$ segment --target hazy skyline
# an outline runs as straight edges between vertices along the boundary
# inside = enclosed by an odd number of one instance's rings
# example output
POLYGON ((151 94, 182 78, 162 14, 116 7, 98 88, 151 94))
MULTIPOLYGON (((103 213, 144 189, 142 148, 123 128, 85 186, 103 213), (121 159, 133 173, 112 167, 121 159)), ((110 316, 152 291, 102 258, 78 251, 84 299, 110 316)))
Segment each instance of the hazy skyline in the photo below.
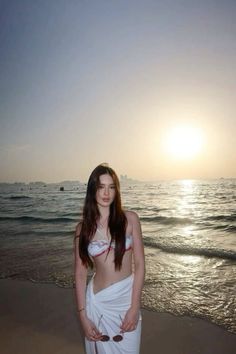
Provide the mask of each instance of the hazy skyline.
MULTIPOLYGON (((0 161, 1 167, 0 182, 35 181, 55 182, 65 180, 77 180, 86 181, 92 169, 101 162, 108 162, 117 172, 135 179, 148 180, 182 178, 205 178, 236 177, 235 125, 236 79, 235 61, 236 55, 236 1, 191 1, 183 0, 169 1, 90 1, 60 0, 54 1, 12 0, 0 2, 0 161), (201 135, 201 146, 195 155, 184 156, 185 145, 176 157, 165 146, 172 130, 182 127, 189 127, 201 135)), ((171 146, 176 151, 181 141, 182 137, 171 146)), ((193 137, 186 143, 191 145, 193 137)))

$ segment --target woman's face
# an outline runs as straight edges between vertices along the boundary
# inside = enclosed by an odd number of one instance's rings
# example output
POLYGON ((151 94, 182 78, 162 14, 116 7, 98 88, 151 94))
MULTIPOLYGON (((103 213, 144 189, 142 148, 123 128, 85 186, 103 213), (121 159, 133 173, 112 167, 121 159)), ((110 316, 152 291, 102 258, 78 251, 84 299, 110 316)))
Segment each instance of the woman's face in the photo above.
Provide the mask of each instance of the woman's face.
POLYGON ((99 182, 98 188, 96 192, 96 200, 98 205, 102 207, 107 207, 111 205, 114 200, 116 192, 115 186, 114 182, 112 178, 109 174, 104 174, 99 177, 99 182))

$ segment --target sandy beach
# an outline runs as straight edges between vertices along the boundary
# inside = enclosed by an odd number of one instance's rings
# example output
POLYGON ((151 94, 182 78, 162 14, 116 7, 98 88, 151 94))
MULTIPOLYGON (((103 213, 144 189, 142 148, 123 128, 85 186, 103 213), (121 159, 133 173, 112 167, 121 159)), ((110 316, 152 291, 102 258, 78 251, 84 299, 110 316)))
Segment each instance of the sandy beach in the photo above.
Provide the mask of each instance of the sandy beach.
MULTIPOLYGON (((41 284, 17 280, 5 279, 0 281, 0 324, 1 354, 50 354, 54 353, 61 354, 84 354, 83 339, 75 310, 75 301, 73 289, 60 288, 52 284, 41 284)), ((157 313, 142 309, 143 319, 143 325, 141 349, 141 354, 198 354, 235 354, 236 342, 236 335, 229 332, 209 322, 199 319, 187 317, 178 317, 165 313, 157 313)))

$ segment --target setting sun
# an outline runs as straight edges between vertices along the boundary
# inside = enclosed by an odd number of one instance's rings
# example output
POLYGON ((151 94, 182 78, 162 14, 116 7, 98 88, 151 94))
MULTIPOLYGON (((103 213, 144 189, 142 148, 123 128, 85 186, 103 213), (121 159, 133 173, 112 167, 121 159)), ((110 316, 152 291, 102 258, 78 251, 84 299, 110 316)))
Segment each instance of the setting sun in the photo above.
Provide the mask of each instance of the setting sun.
POLYGON ((189 159, 194 157, 199 154, 202 148, 203 143, 203 139, 201 131, 199 129, 187 126, 180 126, 174 128, 167 133, 164 143, 166 151, 171 155, 176 158, 181 159, 189 159))

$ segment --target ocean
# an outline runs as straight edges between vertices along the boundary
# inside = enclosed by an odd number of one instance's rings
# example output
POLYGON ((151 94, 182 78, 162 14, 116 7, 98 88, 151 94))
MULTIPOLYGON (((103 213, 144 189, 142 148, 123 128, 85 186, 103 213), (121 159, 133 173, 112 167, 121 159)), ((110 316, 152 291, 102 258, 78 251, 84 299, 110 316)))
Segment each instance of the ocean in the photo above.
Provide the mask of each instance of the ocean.
MULTIPOLYGON (((204 318, 236 334, 236 186, 236 179, 218 179, 216 180, 182 180, 147 182, 122 181, 121 187, 123 207, 138 212, 141 221, 146 259, 146 277, 142 300, 142 307, 155 311, 204 318)), ((59 184, 32 183, 28 184, 0 184, 0 278, 26 279, 34 282, 53 283, 62 287, 74 287, 73 269, 73 241, 75 226, 80 218, 86 189, 86 185, 77 181, 70 182, 66 181, 59 184)))

